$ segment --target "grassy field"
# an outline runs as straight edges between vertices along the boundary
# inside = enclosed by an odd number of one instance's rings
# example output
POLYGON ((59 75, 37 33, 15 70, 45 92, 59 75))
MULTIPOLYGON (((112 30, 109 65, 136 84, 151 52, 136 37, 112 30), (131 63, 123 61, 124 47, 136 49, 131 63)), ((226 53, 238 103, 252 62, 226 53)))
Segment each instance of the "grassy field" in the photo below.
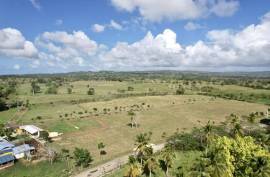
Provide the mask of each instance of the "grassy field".
POLYGON ((64 177, 68 176, 68 174, 64 169, 66 168, 66 164, 62 162, 57 162, 52 165, 48 162, 47 161, 43 161, 36 164, 27 164, 19 162, 17 163, 12 167, 1 171, 0 174, 1 177, 40 177, 38 176, 47 177, 64 177))
MULTIPOLYGON (((74 100, 100 98, 111 98, 110 95, 119 94, 119 90, 127 90, 128 85, 134 87, 134 91, 125 91, 125 93, 146 93, 151 89, 158 92, 167 92, 172 95, 175 91, 175 85, 166 83, 158 82, 139 83, 131 82, 119 82, 113 81, 109 82, 101 81, 77 81, 68 85, 73 85, 73 94, 67 94, 67 85, 60 86, 58 95, 51 95, 43 94, 46 88, 45 85, 41 85, 42 93, 33 96, 30 92, 30 84, 22 84, 19 88, 16 97, 21 100, 29 100, 32 105, 28 110, 20 111, 14 108, 7 111, 0 112, 0 123, 11 121, 21 124, 34 124, 46 130, 64 133, 61 140, 53 142, 49 145, 60 151, 63 148, 72 150, 76 147, 85 148, 89 150, 94 158, 93 166, 131 151, 134 147, 134 140, 136 135, 142 132, 153 132, 152 143, 158 143, 164 141, 161 136, 164 131, 169 135, 177 131, 187 131, 200 124, 205 124, 209 119, 219 123, 225 120, 226 116, 232 113, 240 115, 247 115, 254 111, 263 112, 268 107, 262 104, 250 103, 239 101, 228 100, 206 96, 195 95, 194 92, 187 91, 192 94, 179 96, 175 95, 134 97, 111 99, 107 101, 102 101, 75 103, 70 101, 74 100), (140 125, 138 128, 132 128, 128 126, 131 117, 127 113, 132 109, 136 114, 136 119, 140 125), (101 159, 97 146, 98 142, 103 142, 106 146, 107 155, 101 159), (86 94, 88 89, 87 85, 95 88, 96 95, 92 96, 86 94)), ((19 163, 12 168, 1 173, 0 176, 23 176, 31 168, 19 163)), ((259 90, 236 86, 219 87, 222 91, 239 93, 244 92, 258 94, 264 93, 269 94, 263 90, 259 90)), ((35 165, 35 176, 47 176, 42 173, 43 168, 50 168, 46 162, 35 165)), ((59 176, 58 173, 48 170, 48 176, 59 176)), ((65 167, 60 162, 56 168, 63 170, 65 167)), ((181 158, 185 155, 181 154, 181 158)))

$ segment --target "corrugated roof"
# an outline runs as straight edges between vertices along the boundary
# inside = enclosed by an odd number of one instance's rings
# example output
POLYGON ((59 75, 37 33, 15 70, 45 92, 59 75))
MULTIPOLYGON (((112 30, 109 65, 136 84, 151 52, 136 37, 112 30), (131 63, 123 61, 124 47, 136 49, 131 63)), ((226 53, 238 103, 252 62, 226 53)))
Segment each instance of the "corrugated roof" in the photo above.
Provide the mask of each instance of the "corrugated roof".
POLYGON ((27 144, 22 144, 24 145, 17 146, 13 148, 13 153, 14 155, 22 153, 27 152, 36 148, 30 146, 27 144))
POLYGON ((13 144, 2 138, 0 140, 0 151, 6 149, 12 148, 15 146, 13 144))
POLYGON ((12 155, 6 155, 4 156, 0 156, 0 164, 2 164, 13 161, 14 160, 15 160, 14 156, 12 155))
POLYGON ((34 125, 23 125, 25 126, 20 126, 20 129, 22 129, 26 131, 31 134, 34 134, 40 131, 44 131, 42 129, 34 125))

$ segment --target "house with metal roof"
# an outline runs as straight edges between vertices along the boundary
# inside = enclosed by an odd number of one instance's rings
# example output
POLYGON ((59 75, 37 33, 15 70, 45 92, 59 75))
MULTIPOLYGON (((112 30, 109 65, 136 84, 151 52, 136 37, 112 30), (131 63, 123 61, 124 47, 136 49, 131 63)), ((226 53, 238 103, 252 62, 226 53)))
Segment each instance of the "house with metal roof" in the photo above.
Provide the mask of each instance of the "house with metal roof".
POLYGON ((13 154, 12 149, 14 146, 13 144, 2 138, 0 138, 0 170, 8 167, 13 165, 14 163, 15 158, 14 158, 13 154))
POLYGON ((24 125, 19 127, 23 132, 28 134, 34 137, 38 137, 36 138, 40 137, 40 132, 44 131, 44 130, 34 125, 24 125))
POLYGON ((35 150, 35 148, 34 147, 27 144, 22 144, 24 145, 17 146, 12 149, 13 153, 13 155, 14 155, 16 159, 20 159, 25 157, 30 160, 31 158, 31 151, 35 150))

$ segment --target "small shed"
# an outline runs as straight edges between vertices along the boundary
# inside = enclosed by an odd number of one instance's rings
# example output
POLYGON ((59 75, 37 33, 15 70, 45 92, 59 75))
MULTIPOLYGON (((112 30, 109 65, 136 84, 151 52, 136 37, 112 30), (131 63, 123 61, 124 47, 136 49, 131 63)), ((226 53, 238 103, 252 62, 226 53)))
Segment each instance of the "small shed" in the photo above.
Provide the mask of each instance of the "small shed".
POLYGON ((33 136, 36 137, 40 137, 40 132, 41 132, 44 130, 34 125, 22 125, 24 126, 20 126, 20 128, 23 132, 33 136))
POLYGON ((26 157, 28 158, 26 159, 30 159, 31 157, 31 150, 32 152, 35 148, 27 144, 22 144, 24 145, 17 146, 12 149, 13 151, 13 153, 16 159, 20 159, 26 157))

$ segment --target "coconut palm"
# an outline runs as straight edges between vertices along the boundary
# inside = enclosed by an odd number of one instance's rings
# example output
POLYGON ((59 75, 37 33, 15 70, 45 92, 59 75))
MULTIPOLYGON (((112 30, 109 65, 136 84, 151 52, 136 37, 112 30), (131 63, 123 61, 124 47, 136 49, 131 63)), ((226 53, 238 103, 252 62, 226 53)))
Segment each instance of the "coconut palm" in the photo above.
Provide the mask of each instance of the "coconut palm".
POLYGON ((153 148, 149 145, 145 143, 142 143, 138 145, 136 151, 137 158, 141 159, 140 160, 141 165, 143 164, 143 160, 147 159, 147 157, 151 156, 153 153, 153 148))
POLYGON ((141 165, 139 163, 135 162, 135 163, 130 164, 127 172, 126 173, 125 177, 139 177, 142 173, 141 165))
POLYGON ((232 129, 232 132, 233 136, 238 136, 236 135, 241 136, 243 135, 242 125, 241 127, 240 123, 236 123, 232 129))
POLYGON ((152 175, 152 172, 157 168, 158 164, 155 158, 156 157, 151 156, 153 157, 151 157, 147 160, 145 164, 145 168, 147 171, 148 173, 149 171, 149 177, 153 176, 152 175))
POLYGON ((171 168, 173 164, 173 161, 175 158, 176 157, 174 152, 173 151, 169 149, 165 149, 165 150, 161 152, 161 158, 160 160, 161 164, 161 168, 164 169, 166 176, 168 177, 169 173, 169 168, 171 168))
POLYGON ((257 177, 269 177, 270 175, 270 168, 269 159, 266 158, 268 157, 259 157, 255 159, 254 158, 252 165, 253 169, 255 172, 253 174, 254 177, 256 176, 257 177))

